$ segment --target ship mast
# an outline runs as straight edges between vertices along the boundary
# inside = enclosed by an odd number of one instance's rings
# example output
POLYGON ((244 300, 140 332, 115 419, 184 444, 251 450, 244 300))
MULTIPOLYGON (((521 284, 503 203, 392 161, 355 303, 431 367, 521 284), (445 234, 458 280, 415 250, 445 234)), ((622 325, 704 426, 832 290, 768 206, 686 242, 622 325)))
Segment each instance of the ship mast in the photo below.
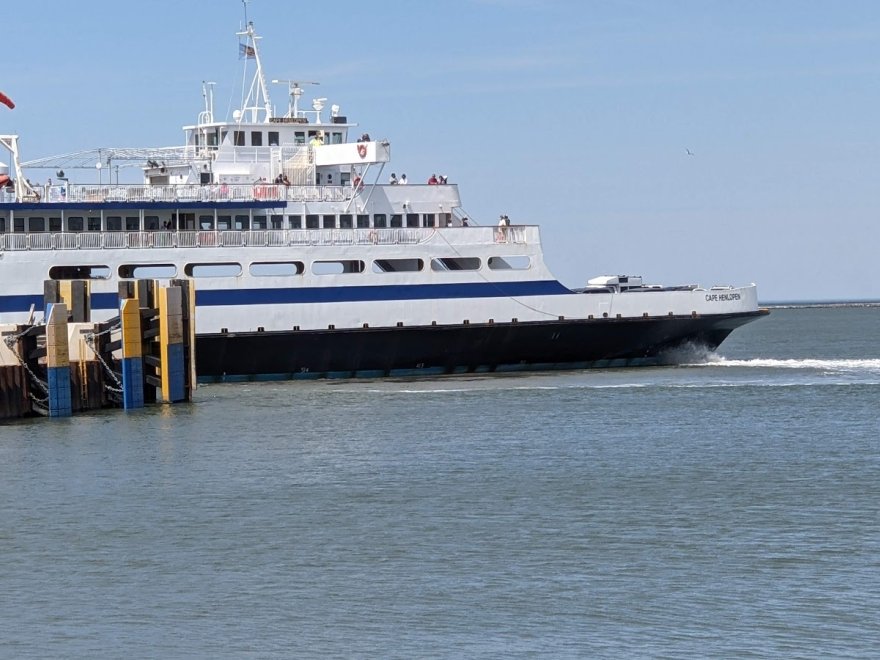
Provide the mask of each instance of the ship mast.
POLYGON ((263 71, 257 42, 261 39, 255 32, 253 22, 247 20, 247 10, 248 0, 242 0, 245 11, 245 29, 236 33, 239 38, 246 37, 245 43, 239 43, 240 54, 245 60, 254 59, 256 70, 249 89, 236 120, 240 122, 244 120, 254 123, 268 123, 272 116, 271 105, 266 82, 263 71), (261 120, 260 112, 264 113, 261 120))

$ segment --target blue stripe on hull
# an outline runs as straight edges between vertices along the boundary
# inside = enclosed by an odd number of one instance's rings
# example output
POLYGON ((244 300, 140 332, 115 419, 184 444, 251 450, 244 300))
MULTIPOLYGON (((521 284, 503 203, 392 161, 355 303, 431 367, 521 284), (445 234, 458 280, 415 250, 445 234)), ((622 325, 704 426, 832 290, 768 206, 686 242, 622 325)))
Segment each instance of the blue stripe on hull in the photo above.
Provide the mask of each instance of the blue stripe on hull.
MULTIPOLYGON (((571 291, 555 280, 518 282, 479 282, 475 283, 362 286, 331 286, 323 287, 196 290, 196 304, 203 307, 257 305, 300 304, 350 302, 369 302, 509 297, 571 294, 571 291)), ((0 297, 0 312, 27 312, 32 304, 37 308, 42 308, 43 300, 42 295, 9 295, 0 297)), ((118 309, 118 295, 114 293, 96 293, 91 296, 92 309, 118 309)))

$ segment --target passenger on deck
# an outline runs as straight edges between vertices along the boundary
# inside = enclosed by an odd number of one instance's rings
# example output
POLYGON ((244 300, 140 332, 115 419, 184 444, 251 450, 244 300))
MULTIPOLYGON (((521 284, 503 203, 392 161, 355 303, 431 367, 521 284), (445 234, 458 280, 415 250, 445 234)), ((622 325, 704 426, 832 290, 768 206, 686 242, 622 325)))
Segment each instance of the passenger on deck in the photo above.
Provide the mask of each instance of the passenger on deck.
POLYGON ((428 185, 438 185, 439 181, 436 175, 437 174, 432 174, 428 180, 428 182, 427 180, 428 185))
POLYGON ((399 182, 397 178, 395 173, 392 173, 389 180, 389 184, 392 185, 397 185, 399 182))
POLYGON ((405 185, 408 183, 407 180, 406 173, 402 174, 400 179, 399 182, 400 185, 405 185))
POLYGON ((506 241, 506 233, 510 223, 508 217, 505 215, 501 215, 499 219, 498 226, 496 233, 496 237, 497 241, 502 242, 506 241))

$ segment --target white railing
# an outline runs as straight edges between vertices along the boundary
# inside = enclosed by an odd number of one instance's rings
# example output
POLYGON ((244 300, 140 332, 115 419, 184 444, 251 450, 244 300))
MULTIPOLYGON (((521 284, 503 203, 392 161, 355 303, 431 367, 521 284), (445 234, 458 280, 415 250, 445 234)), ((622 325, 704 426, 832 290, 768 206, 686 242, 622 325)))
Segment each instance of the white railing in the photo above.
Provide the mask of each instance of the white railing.
MULTIPOLYGON (((354 228, 350 229, 321 229, 197 231, 101 232, 59 233, 0 233, 0 251, 46 250, 137 249, 239 247, 275 247, 329 245, 390 245, 401 244, 412 245, 428 241, 437 230, 433 228, 354 228)), ((484 243, 502 242, 523 244, 527 242, 526 227, 512 226, 506 228, 503 235, 490 226, 464 230, 484 243)))
MULTIPOLYGON (((44 196, 43 203, 50 204, 59 202, 98 203, 131 202, 135 203, 156 202, 171 203, 175 202, 272 201, 286 202, 321 201, 341 202, 351 199, 355 191, 349 186, 292 186, 259 183, 251 185, 233 185, 221 184, 201 185, 195 184, 173 185, 84 185, 54 186, 50 192, 58 193, 44 196)), ((7 201, 15 201, 13 196, 7 201)))

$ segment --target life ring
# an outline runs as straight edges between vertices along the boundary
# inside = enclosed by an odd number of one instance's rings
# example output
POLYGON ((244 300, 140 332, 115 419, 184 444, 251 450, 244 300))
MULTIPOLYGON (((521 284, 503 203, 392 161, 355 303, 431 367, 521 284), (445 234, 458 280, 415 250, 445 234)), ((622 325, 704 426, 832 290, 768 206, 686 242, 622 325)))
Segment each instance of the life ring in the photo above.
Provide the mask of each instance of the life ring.
POLYGON ((357 152, 360 158, 363 159, 366 157, 367 153, 367 145, 364 143, 358 143, 357 146, 357 152))
POLYGON ((360 176, 356 176, 353 181, 353 187, 356 191, 360 191, 363 187, 362 180, 360 176))

